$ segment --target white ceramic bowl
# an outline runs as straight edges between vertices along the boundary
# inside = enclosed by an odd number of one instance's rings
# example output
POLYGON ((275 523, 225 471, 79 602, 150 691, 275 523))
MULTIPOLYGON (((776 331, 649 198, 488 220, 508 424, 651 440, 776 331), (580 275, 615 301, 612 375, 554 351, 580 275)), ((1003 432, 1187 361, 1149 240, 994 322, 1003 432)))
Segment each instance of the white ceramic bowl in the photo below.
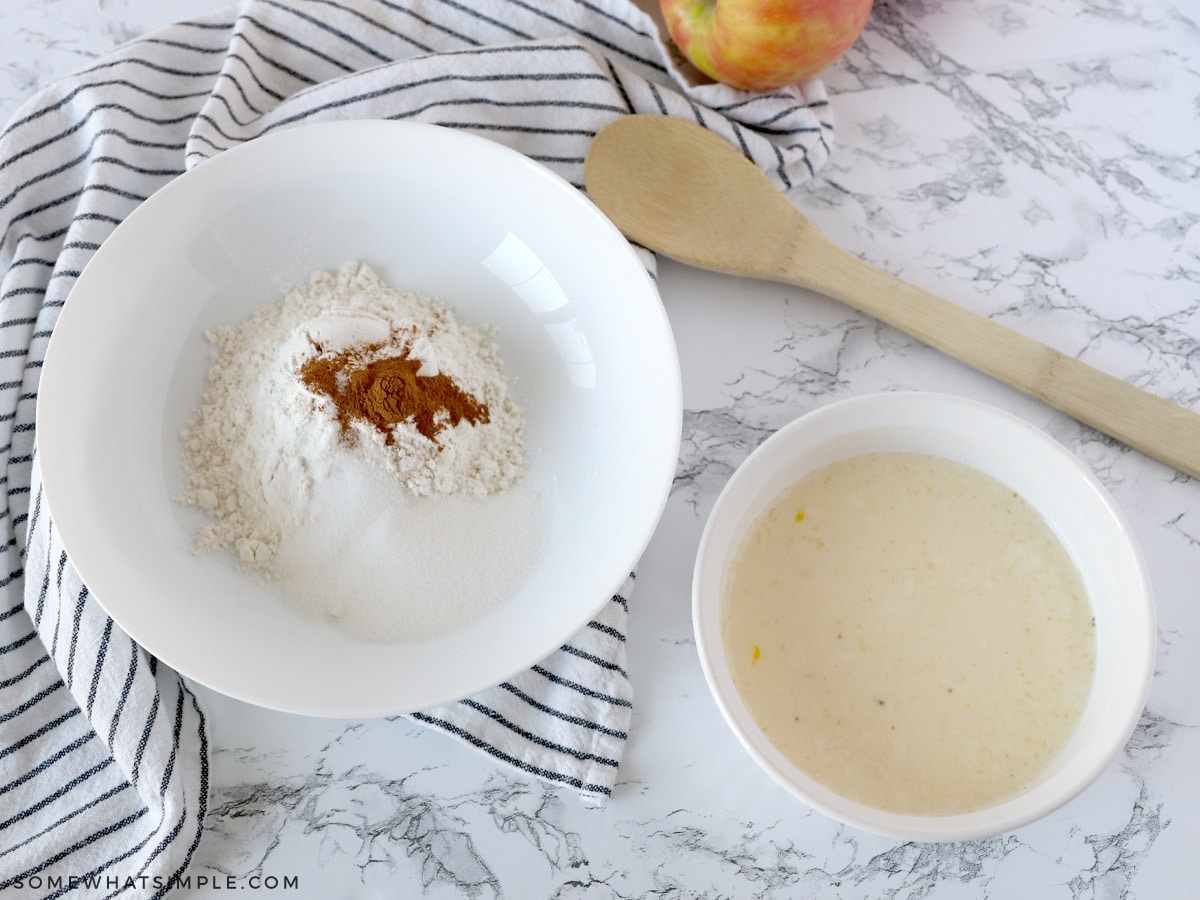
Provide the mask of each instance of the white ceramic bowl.
POLYGON ((694 574, 693 617, 700 658, 711 691, 725 719, 756 763, 806 804, 850 826, 901 840, 948 841, 983 838, 1010 831, 1044 816, 1076 796, 1106 769, 1128 740, 1143 709, 1153 672, 1157 637, 1151 586, 1135 539, 1118 508, 1096 478, 1062 446, 1020 418, 969 400, 940 394, 899 392, 868 395, 831 404, 800 417, 771 436, 739 467, 719 497, 704 530, 694 574), (721 635, 721 585, 739 541, 750 524, 785 489, 806 474, 838 460, 865 453, 892 451, 932 454, 964 463, 995 477, 1020 494, 1039 511, 1062 542, 1078 568, 1095 615, 1097 644, 1095 672, 1090 698, 1078 726, 1061 753, 1037 779, 1020 794, 988 808, 963 814, 936 816, 900 815, 855 803, 822 786, 786 759, 762 734, 734 686, 721 635))
POLYGON ((220 692, 267 707, 314 715, 355 716, 397 714, 455 700, 502 681, 559 647, 609 600, 636 563, 660 517, 675 469, 681 426, 681 388, 675 345, 656 288, 626 239, 578 190, 528 158, 486 139, 435 126, 379 121, 351 121, 299 127, 262 137, 205 162, 147 199, 106 241, 82 273, 53 333, 41 386, 36 429, 48 503, 69 554, 95 597, 124 630, 167 665, 220 692), (368 263, 389 283, 440 298, 466 323, 493 327, 511 389, 525 412, 530 464, 525 483, 542 494, 552 533, 539 568, 489 615, 455 634, 399 644, 370 643, 293 612, 261 579, 238 571, 227 551, 195 557, 189 550, 204 516, 171 502, 183 482, 178 432, 199 405, 211 350, 203 332, 218 324, 236 324, 319 269, 334 269, 351 259, 368 263))

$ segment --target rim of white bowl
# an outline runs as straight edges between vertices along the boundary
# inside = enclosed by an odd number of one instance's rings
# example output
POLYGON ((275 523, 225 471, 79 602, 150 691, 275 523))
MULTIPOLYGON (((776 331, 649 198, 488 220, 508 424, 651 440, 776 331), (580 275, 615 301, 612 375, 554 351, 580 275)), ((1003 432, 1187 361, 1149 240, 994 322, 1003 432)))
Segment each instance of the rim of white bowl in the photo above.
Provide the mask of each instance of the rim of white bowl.
POLYGON ((1145 562, 1129 522, 1096 476, 1062 444, 1020 417, 990 405, 956 395, 919 391, 888 391, 838 400, 804 414, 773 433, 739 466, 718 497, 703 529, 693 573, 693 625, 702 671, 718 709, 746 752, 772 779, 810 807, 839 822, 881 836, 908 841, 939 842, 981 839, 1006 833, 1043 818, 1078 796, 1106 770, 1130 738, 1146 704, 1156 660, 1157 628, 1152 587, 1145 562), (762 736, 732 683, 720 633, 720 594, 728 559, 751 514, 779 492, 762 486, 767 476, 778 474, 792 442, 827 460, 797 468, 792 480, 835 459, 856 455, 845 447, 887 429, 927 429, 933 427, 969 443, 968 432, 983 427, 1003 430, 1015 446, 1037 454, 1058 476, 1069 475, 1081 499, 1103 515, 1089 524, 1106 530, 1120 550, 1112 564, 1119 566, 1131 594, 1120 606, 1128 621, 1121 626, 1121 678, 1102 665, 1109 650, 1098 645, 1097 671, 1083 722, 1060 754, 1039 777, 1015 796, 979 810, 955 815, 909 815, 885 812, 841 797, 793 765, 762 736), (1100 702, 1095 686, 1105 674, 1117 696, 1100 702))

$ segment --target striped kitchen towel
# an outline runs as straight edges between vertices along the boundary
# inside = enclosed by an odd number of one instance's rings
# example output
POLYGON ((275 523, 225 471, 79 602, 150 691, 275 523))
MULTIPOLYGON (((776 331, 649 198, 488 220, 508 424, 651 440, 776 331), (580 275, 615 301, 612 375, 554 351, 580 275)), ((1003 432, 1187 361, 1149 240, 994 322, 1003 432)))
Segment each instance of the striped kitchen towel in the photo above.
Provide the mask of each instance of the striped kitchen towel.
MULTIPOLYGON (((832 132, 820 83, 754 96, 713 84, 693 84, 662 40, 653 19, 625 0, 248 0, 209 17, 175 25, 127 45, 83 72, 58 82, 25 103, 0 135, 0 444, 4 449, 4 569, 0 576, 0 895, 161 897, 187 865, 202 835, 208 788, 208 742, 204 713, 184 679, 139 648, 88 594, 56 532, 40 483, 34 413, 46 343, 75 279, 106 236, 145 198, 186 169, 258 135, 304 123, 347 118, 401 118, 468 130, 518 149, 583 189, 583 162, 590 137, 608 121, 630 112, 670 114, 698 121, 730 139, 784 188, 808 179, 827 159, 832 132)), ((535 777, 576 789, 588 803, 600 803, 613 789, 633 709, 624 648, 632 578, 587 628, 542 664, 478 696, 412 717, 535 777)))

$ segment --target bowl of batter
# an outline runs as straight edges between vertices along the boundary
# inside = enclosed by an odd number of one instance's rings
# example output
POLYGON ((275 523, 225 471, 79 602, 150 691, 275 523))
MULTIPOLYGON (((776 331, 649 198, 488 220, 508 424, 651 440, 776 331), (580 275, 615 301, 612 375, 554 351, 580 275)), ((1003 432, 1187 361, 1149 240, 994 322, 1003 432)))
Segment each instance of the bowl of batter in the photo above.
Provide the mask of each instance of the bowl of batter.
POLYGON ((1137 544, 1115 503, 1093 475, 1060 444, 1016 416, 963 398, 918 392, 888 392, 834 403, 799 418, 770 437, 739 467, 717 501, 702 536, 693 582, 693 623, 705 676, 719 709, 755 763, 805 803, 851 826, 902 840, 949 841, 991 837, 1037 820, 1070 800, 1102 773, 1130 737, 1144 706, 1154 666, 1156 630, 1151 586, 1137 544))

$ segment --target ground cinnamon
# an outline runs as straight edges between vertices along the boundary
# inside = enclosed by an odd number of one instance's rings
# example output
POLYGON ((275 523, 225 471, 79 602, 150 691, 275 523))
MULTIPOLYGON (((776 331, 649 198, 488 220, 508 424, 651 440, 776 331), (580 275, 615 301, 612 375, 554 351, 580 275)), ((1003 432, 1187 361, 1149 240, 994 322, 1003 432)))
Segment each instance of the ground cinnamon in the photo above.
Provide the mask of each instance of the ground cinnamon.
POLYGON ((365 421, 384 434, 387 445, 393 444, 392 427, 399 423, 411 421, 422 435, 436 442, 439 431, 465 420, 474 425, 489 422, 489 408, 461 389, 445 374, 417 375, 423 361, 409 357, 403 350, 399 355, 371 358, 378 346, 346 350, 335 354, 322 354, 309 359, 299 369, 298 376, 303 384, 316 393, 329 397, 335 404, 338 421, 344 435, 349 433, 355 420, 365 421))

